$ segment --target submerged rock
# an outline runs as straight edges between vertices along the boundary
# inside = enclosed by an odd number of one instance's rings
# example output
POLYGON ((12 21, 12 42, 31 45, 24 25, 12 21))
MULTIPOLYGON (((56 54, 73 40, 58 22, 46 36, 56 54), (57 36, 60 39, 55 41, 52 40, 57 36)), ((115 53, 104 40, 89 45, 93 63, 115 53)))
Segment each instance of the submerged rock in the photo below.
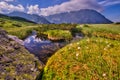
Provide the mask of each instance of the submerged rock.
POLYGON ((34 55, 33 55, 28 52, 23 46, 9 38, 4 30, 0 29, 0 80, 35 80, 36 78, 39 74, 43 67, 42 61, 41 63, 34 55))

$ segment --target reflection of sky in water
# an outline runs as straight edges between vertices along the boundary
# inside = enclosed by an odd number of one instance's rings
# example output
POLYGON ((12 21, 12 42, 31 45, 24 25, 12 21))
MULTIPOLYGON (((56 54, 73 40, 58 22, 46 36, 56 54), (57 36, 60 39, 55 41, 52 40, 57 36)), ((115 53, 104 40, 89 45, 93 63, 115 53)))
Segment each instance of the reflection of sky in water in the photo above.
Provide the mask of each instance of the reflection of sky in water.
POLYGON ((47 40, 41 40, 40 38, 36 38, 36 36, 37 36, 35 32, 33 32, 31 36, 30 36, 24 40, 24 45, 30 52, 35 54, 39 54, 41 50, 50 48, 48 47, 46 46, 52 46, 53 48, 54 45, 51 41, 47 40))
MULTIPOLYGON (((48 40, 42 40, 39 38, 37 38, 37 35, 35 31, 33 31, 32 34, 33 35, 31 35, 27 38, 24 40, 24 45, 27 50, 31 53, 38 57, 40 60, 44 62, 45 60, 46 62, 46 58, 49 57, 58 50, 67 44, 68 43, 62 42, 52 42, 48 40)), ((76 38, 81 38, 81 34, 76 34, 76 38)))
POLYGON ((33 35, 29 36, 26 40, 25 38, 24 44, 29 44, 27 45, 31 44, 35 44, 48 43, 52 43, 48 40, 41 40, 40 38, 36 38, 37 35, 33 35))

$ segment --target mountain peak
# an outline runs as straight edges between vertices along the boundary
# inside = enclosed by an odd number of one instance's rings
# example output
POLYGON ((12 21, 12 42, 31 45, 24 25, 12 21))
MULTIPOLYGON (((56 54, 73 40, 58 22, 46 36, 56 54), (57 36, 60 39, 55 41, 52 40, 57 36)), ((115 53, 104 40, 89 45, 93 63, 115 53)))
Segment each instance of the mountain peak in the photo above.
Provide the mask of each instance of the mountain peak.
POLYGON ((63 23, 73 23, 88 24, 96 24, 109 23, 113 23, 111 21, 106 18, 101 14, 98 12, 94 10, 88 9, 82 9, 78 11, 65 12, 65 13, 56 14, 48 16, 46 16, 47 19, 53 23, 58 23, 56 24, 63 23))
POLYGON ((31 21, 35 22, 39 24, 49 24, 50 22, 46 20, 43 16, 41 16, 34 14, 26 14, 28 13, 14 11, 14 12, 7 14, 10 16, 15 16, 24 18, 31 21))

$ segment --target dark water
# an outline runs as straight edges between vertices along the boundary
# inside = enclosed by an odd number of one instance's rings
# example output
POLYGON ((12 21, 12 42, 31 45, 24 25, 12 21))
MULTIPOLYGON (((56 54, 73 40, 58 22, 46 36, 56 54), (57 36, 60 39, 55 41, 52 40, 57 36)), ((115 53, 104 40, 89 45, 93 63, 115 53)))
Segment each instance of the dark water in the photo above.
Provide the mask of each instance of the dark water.
POLYGON ((40 40, 42 39, 35 37, 37 36, 36 31, 33 31, 31 35, 27 38, 24 40, 24 45, 27 50, 36 56, 42 61, 45 63, 50 56, 54 54, 54 53, 65 45, 65 43, 55 42, 57 43, 52 42, 49 40, 40 40))
MULTIPOLYGON (((24 45, 27 50, 31 53, 38 57, 42 62, 46 63, 49 57, 50 57, 58 50, 67 44, 66 42, 53 42, 49 40, 43 40, 39 38, 37 38, 37 34, 36 31, 33 31, 31 35, 27 38, 24 40, 24 45)), ((80 34, 76 34, 72 41, 76 41, 78 39, 79 40, 84 37, 83 36, 83 35, 79 33, 80 34)))

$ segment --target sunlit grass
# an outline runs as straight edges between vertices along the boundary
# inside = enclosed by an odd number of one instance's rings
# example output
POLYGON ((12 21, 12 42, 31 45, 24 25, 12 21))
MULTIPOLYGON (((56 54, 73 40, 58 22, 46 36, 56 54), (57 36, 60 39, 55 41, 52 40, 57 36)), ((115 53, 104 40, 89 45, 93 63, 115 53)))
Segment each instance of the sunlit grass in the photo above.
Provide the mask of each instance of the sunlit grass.
POLYGON ((54 40, 71 40, 72 39, 72 35, 70 31, 66 30, 49 30, 46 32, 44 33, 47 34, 49 39, 54 40))
POLYGON ((120 25, 118 24, 90 24, 92 25, 88 25, 88 27, 84 27, 84 25, 76 26, 80 28, 81 28, 81 32, 86 36, 90 36, 88 37, 93 36, 102 37, 116 40, 120 40, 120 25))
POLYGON ((120 42, 118 41, 108 39, 100 38, 87 38, 78 42, 72 43, 63 48, 53 55, 49 60, 44 70, 43 79, 44 80, 79 80, 116 80, 120 79, 120 59, 120 42))

